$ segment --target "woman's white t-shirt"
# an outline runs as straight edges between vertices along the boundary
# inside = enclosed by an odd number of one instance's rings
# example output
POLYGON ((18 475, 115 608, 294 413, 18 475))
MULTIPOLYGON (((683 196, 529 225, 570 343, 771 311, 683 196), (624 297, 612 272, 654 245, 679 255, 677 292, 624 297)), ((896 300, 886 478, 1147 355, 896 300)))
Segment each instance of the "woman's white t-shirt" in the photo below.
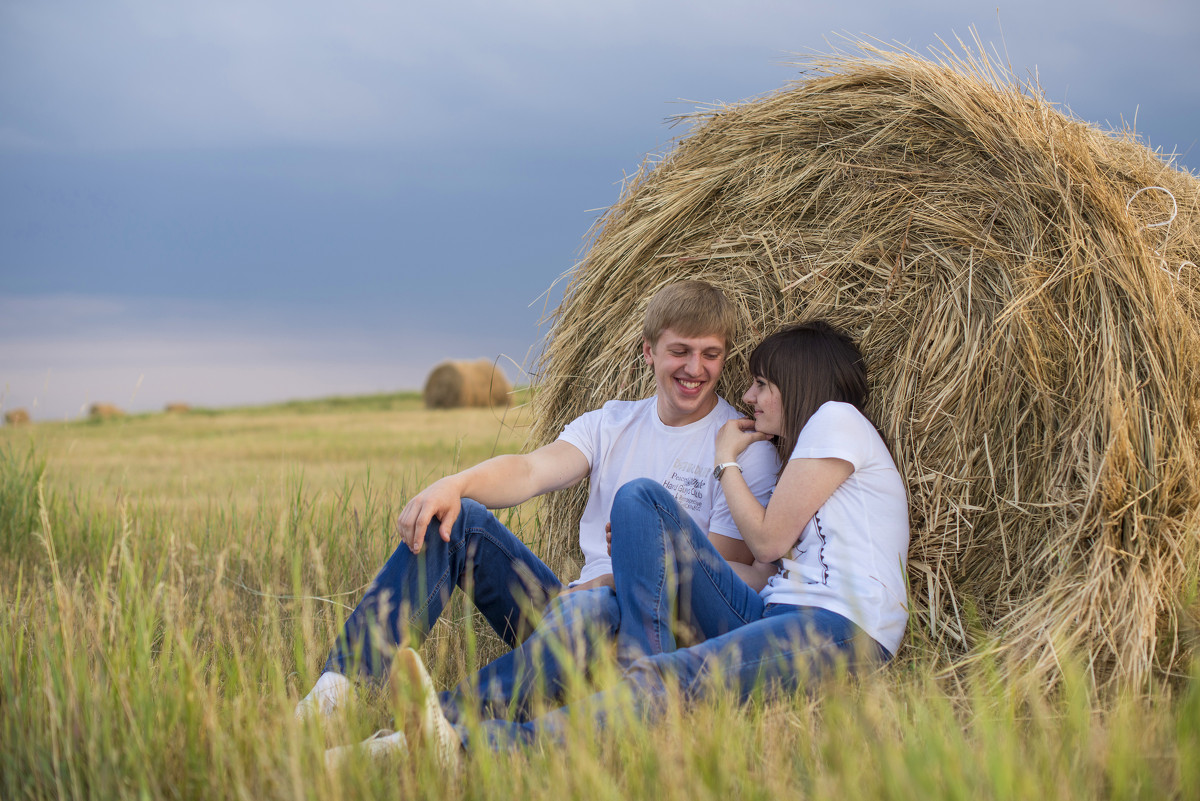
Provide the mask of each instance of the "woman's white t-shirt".
POLYGON ((874 425, 851 404, 827 401, 812 415, 800 434, 790 459, 840 458, 852 464, 855 469, 808 522, 795 546, 780 561, 781 571, 771 578, 761 594, 765 601, 825 608, 848 618, 895 655, 907 623, 905 568, 909 539, 908 504, 903 482, 892 458, 874 425))

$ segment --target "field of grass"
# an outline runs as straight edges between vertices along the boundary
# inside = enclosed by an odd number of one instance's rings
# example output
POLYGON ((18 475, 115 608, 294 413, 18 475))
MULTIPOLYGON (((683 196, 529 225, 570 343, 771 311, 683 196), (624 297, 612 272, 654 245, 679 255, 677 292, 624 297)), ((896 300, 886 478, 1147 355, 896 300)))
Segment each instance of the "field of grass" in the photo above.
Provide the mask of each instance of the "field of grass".
MULTIPOLYGON (((951 676, 937 674, 918 634, 891 668, 856 682, 833 682, 818 694, 738 706, 725 699, 670 715, 652 727, 626 723, 598 735, 581 719, 564 746, 544 745, 513 754, 471 753, 458 772, 445 772, 426 758, 384 767, 355 761, 334 775, 325 772, 320 732, 296 724, 291 708, 313 682, 341 621, 394 545, 393 520, 408 497, 433 479, 495 453, 520 450, 528 422, 528 410, 427 412, 413 394, 178 415, 148 415, 101 423, 40 424, 0 432, 0 798, 355 798, 364 797, 577 799, 976 798, 1200 798, 1200 672, 1101 700, 1069 663, 1062 686, 1051 692, 984 661, 951 676)), ((438 683, 446 687, 500 647, 470 610, 459 604, 424 648, 438 683)), ((365 693, 346 722, 349 741, 390 723, 383 699, 365 693)), ((540 532, 536 503, 500 515, 537 548, 540 532)))

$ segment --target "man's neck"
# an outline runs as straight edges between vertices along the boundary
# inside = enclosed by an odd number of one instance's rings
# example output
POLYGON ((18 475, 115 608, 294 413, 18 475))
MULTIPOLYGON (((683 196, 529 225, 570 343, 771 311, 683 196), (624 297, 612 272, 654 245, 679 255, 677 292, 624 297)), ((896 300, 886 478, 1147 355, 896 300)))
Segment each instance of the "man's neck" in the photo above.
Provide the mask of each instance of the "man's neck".
POLYGON ((699 411, 687 414, 680 413, 675 410, 664 409, 664 402, 661 396, 657 396, 656 411, 661 422, 668 427, 678 427, 685 426, 703 419, 715 408, 719 400, 715 395, 699 411))

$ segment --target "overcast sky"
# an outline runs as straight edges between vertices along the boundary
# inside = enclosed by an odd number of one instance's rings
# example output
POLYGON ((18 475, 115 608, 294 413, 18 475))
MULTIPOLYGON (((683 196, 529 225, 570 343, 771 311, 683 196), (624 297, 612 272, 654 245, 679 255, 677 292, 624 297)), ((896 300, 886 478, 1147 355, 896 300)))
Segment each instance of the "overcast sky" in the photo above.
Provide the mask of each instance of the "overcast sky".
POLYGON ((797 77, 797 58, 846 46, 844 36, 899 42, 920 52, 976 30, 1024 78, 1035 72, 1048 98, 1105 127, 1131 123, 1152 147, 1178 153, 1183 167, 1200 167, 1200 86, 1194 57, 1200 14, 1195 0, 988 2, 866 2, 478 0, 440 3, 284 0, 106 0, 0 0, 0 408, 29 408, 36 420, 76 417, 96 400, 147 411, 174 399, 209 406, 419 388, 432 365, 446 358, 501 358, 514 381, 544 332, 537 322, 560 295, 554 284, 579 259, 589 227, 648 153, 662 152, 683 131, 668 120, 710 103, 742 101, 774 90, 797 77))

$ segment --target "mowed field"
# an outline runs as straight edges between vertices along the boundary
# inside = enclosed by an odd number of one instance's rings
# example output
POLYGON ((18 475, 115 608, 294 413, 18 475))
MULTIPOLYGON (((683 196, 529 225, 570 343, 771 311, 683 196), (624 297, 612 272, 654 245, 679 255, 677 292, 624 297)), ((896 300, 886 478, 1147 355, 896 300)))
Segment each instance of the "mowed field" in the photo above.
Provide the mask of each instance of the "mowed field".
MULTIPOLYGON (((496 453, 518 451, 525 445, 529 409, 425 411, 416 393, 289 404, 266 408, 137 416, 100 423, 46 423, 0 430, 0 798, 366 798, 370 797, 571 799, 982 798, 1200 798, 1200 675, 1161 677, 1147 686, 1100 698, 1065 654, 1064 681, 1053 690, 1021 679, 1020 669, 983 659, 954 671, 943 671, 916 630, 892 667, 857 681, 835 680, 811 694, 738 706, 726 698, 672 713, 651 727, 617 716, 602 734, 580 719, 563 745, 545 744, 513 754, 470 753, 458 771, 447 772, 421 754, 386 767, 354 760, 332 775, 324 769, 323 750, 392 724, 388 700, 364 691, 331 739, 294 721, 291 708, 315 678, 341 621, 394 546, 393 521, 407 499, 434 479, 496 453)), ((438 684, 448 686, 503 648, 466 605, 456 605, 424 648, 438 684)), ((536 502, 499 514, 538 550, 542 536, 536 502)), ((568 579, 574 566, 556 565, 568 579)))

